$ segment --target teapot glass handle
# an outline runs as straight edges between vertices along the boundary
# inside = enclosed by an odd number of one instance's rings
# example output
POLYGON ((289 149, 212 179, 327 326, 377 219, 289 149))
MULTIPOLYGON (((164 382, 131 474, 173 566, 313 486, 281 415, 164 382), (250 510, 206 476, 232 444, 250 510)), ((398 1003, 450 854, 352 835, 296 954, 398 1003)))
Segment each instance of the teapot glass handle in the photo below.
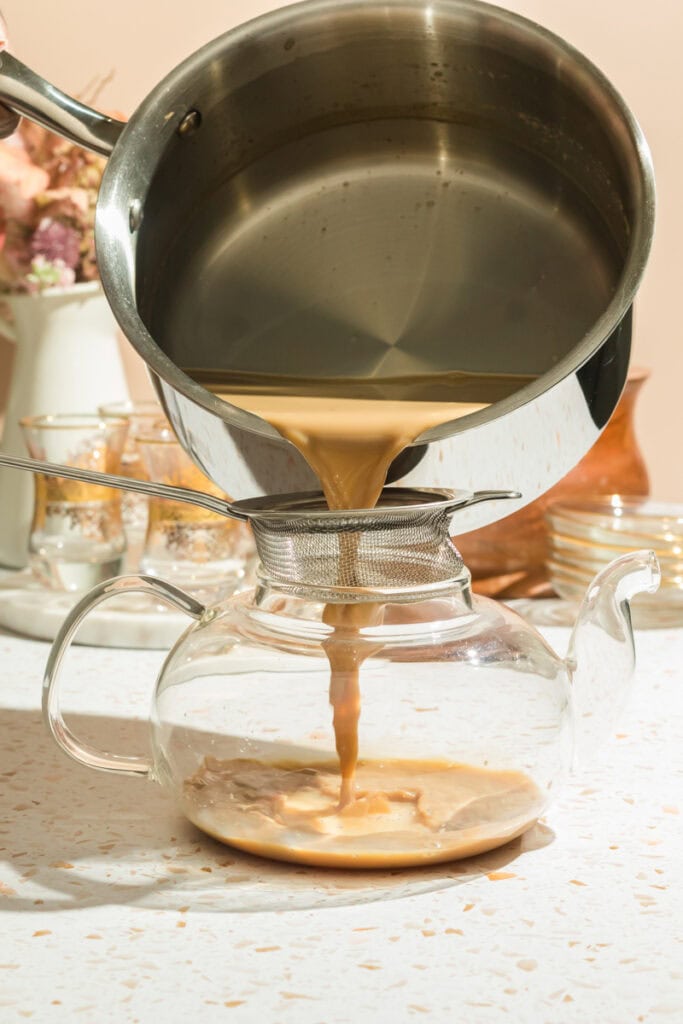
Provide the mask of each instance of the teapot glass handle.
POLYGON ((197 621, 207 614, 205 607, 193 598, 168 582, 153 577, 132 575, 120 577, 103 582, 87 593, 67 615, 51 648, 44 676, 42 705, 44 720, 57 744, 74 760, 90 768, 122 774, 147 777, 152 774, 153 761, 145 757, 119 755, 100 751, 76 738, 65 723, 60 709, 59 690, 60 670, 63 659, 81 623, 91 610, 110 597, 132 592, 148 594, 184 612, 197 621))

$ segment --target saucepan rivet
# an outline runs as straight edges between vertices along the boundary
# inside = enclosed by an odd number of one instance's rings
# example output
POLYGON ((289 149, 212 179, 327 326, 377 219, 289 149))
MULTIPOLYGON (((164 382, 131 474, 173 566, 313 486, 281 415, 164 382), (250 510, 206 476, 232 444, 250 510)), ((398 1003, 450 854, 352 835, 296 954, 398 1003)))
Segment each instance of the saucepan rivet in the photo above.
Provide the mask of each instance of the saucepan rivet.
POLYGON ((140 199, 133 199, 129 206, 129 224, 130 232, 133 233, 139 229, 142 219, 142 203, 140 199))
POLYGON ((178 136, 185 137, 191 135, 201 126, 201 113, 197 110, 191 110, 183 117, 178 126, 177 130, 178 136))

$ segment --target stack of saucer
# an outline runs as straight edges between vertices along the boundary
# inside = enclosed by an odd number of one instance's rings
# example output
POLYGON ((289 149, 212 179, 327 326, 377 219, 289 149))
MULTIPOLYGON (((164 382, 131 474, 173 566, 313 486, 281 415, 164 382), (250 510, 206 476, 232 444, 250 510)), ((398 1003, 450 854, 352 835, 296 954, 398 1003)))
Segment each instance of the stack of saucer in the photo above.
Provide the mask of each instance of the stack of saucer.
POLYGON ((645 498, 624 497, 613 495, 582 501, 561 503, 551 506, 546 514, 549 531, 549 549, 547 565, 552 586, 560 597, 573 601, 580 600, 594 577, 613 559, 639 549, 652 549, 660 562, 662 577, 660 589, 654 594, 640 594, 632 602, 634 625, 644 628, 683 625, 683 505, 655 502, 645 498))

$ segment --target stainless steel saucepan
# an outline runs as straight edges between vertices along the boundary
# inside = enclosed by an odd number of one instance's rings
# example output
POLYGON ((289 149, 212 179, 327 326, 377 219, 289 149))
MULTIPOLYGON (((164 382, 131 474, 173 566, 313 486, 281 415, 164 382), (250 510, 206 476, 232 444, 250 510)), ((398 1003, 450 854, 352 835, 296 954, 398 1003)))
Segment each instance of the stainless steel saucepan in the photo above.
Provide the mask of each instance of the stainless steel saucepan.
MULTIPOLYGON (((474 0, 311 0, 270 13, 218 38, 190 57, 158 84, 125 126, 70 99, 7 54, 0 55, 0 102, 109 157, 97 208, 97 256, 103 284, 119 324, 150 369, 156 389, 181 443, 206 474, 235 498, 316 487, 303 457, 267 423, 216 397, 207 384, 220 378, 258 387, 266 381, 302 394, 353 385, 355 392, 419 397, 420 382, 440 375, 446 395, 493 403, 483 411, 424 433, 394 464, 389 480, 404 486, 519 489, 528 502, 566 473, 595 441, 623 390, 630 348, 631 305, 646 262, 653 229, 653 175, 646 142, 625 103, 599 71, 567 43, 525 19, 474 0)), ((473 509, 467 530, 509 513, 516 503, 490 503, 473 509)))

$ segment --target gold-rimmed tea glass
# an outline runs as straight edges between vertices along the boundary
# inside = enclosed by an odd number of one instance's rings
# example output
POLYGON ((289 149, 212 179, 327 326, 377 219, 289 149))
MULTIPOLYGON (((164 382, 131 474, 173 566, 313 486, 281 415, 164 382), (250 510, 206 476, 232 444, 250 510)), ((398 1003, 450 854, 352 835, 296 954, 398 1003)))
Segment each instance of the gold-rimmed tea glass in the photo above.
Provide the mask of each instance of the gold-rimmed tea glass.
MULTIPOLYGON (((120 493, 111 488, 58 477, 35 474, 34 512, 29 541, 29 562, 35 574, 44 585, 60 590, 80 591, 121 573, 126 546, 122 520, 120 493)), ((83 469, 115 474, 120 472, 120 462, 128 426, 124 419, 84 414, 28 416, 20 421, 30 457, 83 469)))
MULTIPOLYGON (((136 441, 136 435, 164 419, 161 406, 154 400, 133 401, 133 400, 108 403, 100 406, 98 410, 101 416, 125 419, 129 426, 121 459, 121 474, 131 479, 148 480, 149 476, 136 441)), ((128 571, 137 571, 145 538, 148 519, 148 501, 147 496, 130 492, 123 492, 121 496, 122 516, 128 551, 126 561, 128 571)))
MULTIPOLYGON (((243 582, 254 553, 253 540, 249 528, 241 523, 195 506, 166 499, 150 498, 148 526, 140 566, 141 572, 164 578, 205 601, 215 601, 235 591, 243 582)), ((135 438, 150 480, 224 496, 222 491, 199 470, 182 448, 167 423, 163 420, 137 431, 135 438)))

